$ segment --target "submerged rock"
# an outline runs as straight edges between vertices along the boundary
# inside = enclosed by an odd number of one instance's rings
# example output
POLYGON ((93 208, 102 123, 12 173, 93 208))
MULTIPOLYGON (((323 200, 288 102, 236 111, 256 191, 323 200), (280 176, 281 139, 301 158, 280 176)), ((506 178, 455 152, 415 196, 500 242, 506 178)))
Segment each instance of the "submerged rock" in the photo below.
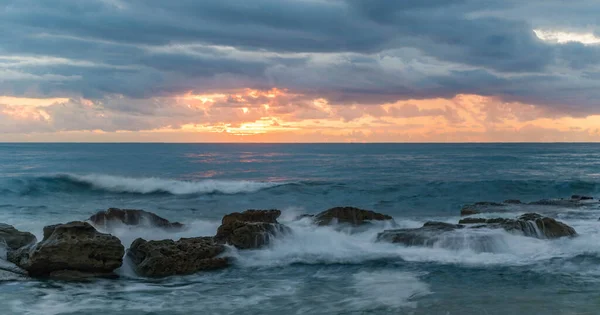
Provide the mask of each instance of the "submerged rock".
POLYGON ((225 215, 222 220, 222 224, 226 225, 236 221, 251 222, 276 223, 278 223, 277 218, 281 215, 281 211, 276 209, 266 210, 257 210, 251 209, 243 212, 242 213, 236 212, 225 215))
POLYGON ((459 221, 459 224, 451 224, 440 222, 427 222, 421 228, 386 230, 378 234, 377 240, 403 244, 409 246, 431 246, 438 245, 445 248, 464 248, 460 246, 470 243, 475 244, 480 248, 487 250, 491 249, 493 243, 492 236, 481 233, 472 233, 481 228, 498 229, 502 229, 512 233, 518 233, 528 237, 532 237, 544 239, 550 239, 576 235, 575 230, 571 227, 554 219, 533 213, 527 213, 515 219, 503 218, 486 219, 484 218, 466 218, 459 221), (458 230, 471 233, 456 234, 458 230))
POLYGON ((594 198, 590 196, 578 195, 572 195, 571 198, 573 200, 594 200, 594 198))
POLYGON ((568 236, 573 236, 577 234, 573 228, 563 223, 552 218, 542 216, 535 213, 527 213, 515 219, 501 218, 488 219, 476 218, 468 218, 460 220, 458 224, 483 224, 473 227, 478 228, 484 227, 489 228, 501 228, 510 232, 517 232, 521 233, 525 236, 550 239, 568 236))
POLYGON ((443 234, 459 229, 465 228, 463 225, 458 225, 441 222, 428 222, 419 228, 386 230, 378 234, 377 239, 379 241, 384 241, 403 244, 409 246, 433 246, 433 244, 440 240, 443 234))
POLYGON ((224 216, 222 220, 222 225, 218 228, 215 240, 219 243, 226 243, 234 246, 239 249, 254 249, 262 247, 268 244, 274 235, 286 233, 289 229, 283 225, 277 222, 277 218, 281 215, 281 211, 277 210, 248 210, 241 213, 232 213, 224 216))
POLYGON ((483 212, 494 212, 500 210, 503 206, 504 208, 505 204, 492 202, 477 202, 477 203, 469 205, 464 206, 461 210, 461 216, 465 216, 482 213, 483 212))
POLYGON ((71 223, 48 226, 44 228, 44 239, 37 244, 23 247, 16 251, 8 253, 8 260, 27 271, 32 276, 50 276, 54 273, 72 271, 95 276, 111 276, 114 270, 121 266, 124 253, 124 248, 119 239, 109 234, 100 233, 88 223, 76 221, 71 223))
POLYGON ((505 204, 521 204, 523 203, 519 200, 515 199, 509 199, 502 202, 505 204))
POLYGON ((93 215, 88 220, 94 225, 102 228, 109 229, 114 226, 117 226, 121 224, 135 226, 147 226, 158 227, 166 229, 180 229, 184 227, 184 225, 178 222, 172 222, 153 213, 143 210, 110 208, 105 211, 100 211, 93 215))
POLYGON ((7 224, 0 223, 0 244, 6 244, 7 249, 11 250, 15 250, 33 243, 37 241, 36 237, 32 234, 28 232, 22 232, 16 229, 12 226, 7 224))
POLYGON ((161 277, 175 275, 182 275, 196 273, 202 271, 214 270, 227 267, 230 263, 228 257, 216 257, 225 251, 225 246, 221 244, 217 244, 212 237, 198 237, 196 238, 183 238, 177 241, 170 240, 152 241, 147 241, 139 238, 134 241, 127 253, 127 256, 133 264, 136 271, 139 275, 150 277, 161 277))
POLYGON ((477 202, 477 203, 464 206, 461 210, 461 216, 466 216, 484 213, 497 212, 529 211, 534 212, 550 212, 559 210, 562 208, 577 208, 597 204, 599 202, 588 196, 572 195, 570 199, 545 199, 528 203, 524 203, 519 200, 507 200, 502 203, 490 202, 477 202))
POLYGON ((368 210, 365 210, 353 207, 335 207, 320 213, 315 216, 315 223, 322 226, 329 225, 334 223, 347 224, 354 226, 358 226, 370 223, 370 221, 377 221, 394 220, 391 216, 368 210))

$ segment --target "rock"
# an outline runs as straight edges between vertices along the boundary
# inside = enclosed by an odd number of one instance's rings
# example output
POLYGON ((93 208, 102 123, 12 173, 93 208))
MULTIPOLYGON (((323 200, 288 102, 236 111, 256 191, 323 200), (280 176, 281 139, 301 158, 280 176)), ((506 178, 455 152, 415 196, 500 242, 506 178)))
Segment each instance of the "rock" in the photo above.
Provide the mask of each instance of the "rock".
POLYGON ((252 210, 247 210, 241 213, 237 212, 225 215, 222 220, 222 224, 226 225, 236 221, 251 222, 276 223, 278 223, 277 218, 281 215, 281 211, 273 209, 271 210, 258 210, 250 209, 252 210))
POLYGON ((119 276, 113 272, 85 272, 74 270, 57 270, 59 271, 54 271, 50 273, 47 277, 57 280, 70 281, 88 281, 97 278, 115 279, 119 276))
POLYGON ((519 200, 513 199, 507 199, 509 200, 505 200, 504 203, 507 204, 521 204, 523 203, 519 200))
POLYGON ((478 202, 476 203, 471 205, 467 205, 462 208, 461 211, 461 216, 465 216, 482 213, 483 212, 493 212, 505 206, 504 204, 492 202, 478 202))
POLYGON ((593 206, 600 204, 599 202, 591 197, 585 196, 573 195, 571 199, 545 199, 528 203, 524 203, 518 200, 507 200, 502 203, 490 202, 480 202, 464 206, 461 210, 461 216, 468 216, 476 214, 487 213, 512 212, 539 212, 547 214, 551 216, 560 211, 565 210, 562 208, 577 208, 593 206))
POLYGON ((32 234, 28 232, 23 232, 19 231, 12 226, 5 224, 0 223, 0 244, 4 242, 9 250, 15 250, 33 243, 37 241, 36 237, 32 234))
POLYGON ((458 225, 441 222, 427 222, 420 228, 386 230, 378 234, 377 239, 379 241, 384 241, 403 244, 407 246, 432 246, 442 238, 445 233, 464 228, 464 225, 458 225))
POLYGON ((76 221, 71 223, 48 226, 44 228, 44 239, 37 244, 23 247, 18 250, 8 253, 8 260, 28 271, 30 276, 47 277, 58 271, 76 271, 83 274, 102 275, 108 275, 121 266, 124 253, 124 248, 119 239, 111 235, 98 232, 93 226, 85 222, 76 221))
POLYGON ((574 208, 581 207, 586 205, 586 203, 582 202, 585 199, 545 199, 541 200, 528 203, 528 205, 541 206, 561 207, 570 208, 574 208))
POLYGON ((482 251, 493 251, 498 241, 492 235, 484 233, 472 233, 481 228, 498 229, 503 229, 509 232, 519 233, 525 236, 545 239, 549 239, 576 235, 575 230, 562 222, 533 213, 527 213, 515 219, 503 218, 486 219, 482 218, 465 218, 459 221, 459 224, 451 224, 440 222, 428 222, 419 228, 386 230, 378 234, 377 240, 398 243, 408 246, 438 246, 451 249, 477 248, 482 251), (459 233, 459 231, 469 232, 471 233, 459 233))
POLYGON ((377 221, 394 220, 391 216, 379 213, 373 211, 365 210, 353 207, 335 207, 320 213, 315 216, 315 223, 321 226, 329 225, 335 222, 342 224, 349 224, 353 226, 358 226, 370 223, 370 221, 377 221))
POLYGON ((110 208, 108 210, 99 212, 91 216, 88 220, 94 225, 108 230, 115 226, 121 225, 122 224, 136 226, 147 226, 158 227, 166 229, 180 229, 184 227, 184 225, 178 222, 172 222, 153 213, 142 210, 110 208))
POLYGON ((576 235, 576 231, 571 227, 563 223, 551 218, 542 216, 535 213, 527 213, 515 219, 501 218, 488 219, 476 218, 468 218, 460 220, 458 224, 482 224, 472 228, 501 228, 507 231, 521 233, 525 236, 540 238, 546 238, 550 239, 568 236, 572 236, 576 235))
POLYGON ((239 249, 254 249, 262 247, 268 244, 273 236, 277 234, 284 234, 288 232, 288 228, 278 223, 277 220, 281 213, 279 210, 248 210, 241 213, 234 213, 224 216, 222 220, 222 225, 218 228, 215 240, 219 243, 226 243, 234 246, 239 249))
POLYGON ((571 198, 573 200, 593 200, 594 198, 590 196, 576 195, 572 195, 571 198))
POLYGON ((221 244, 217 244, 212 237, 199 237, 195 238, 183 238, 177 241, 170 240, 152 241, 147 241, 139 238, 134 241, 127 253, 127 257, 131 260, 137 273, 140 275, 150 277, 161 277, 175 275, 182 275, 196 273, 202 271, 214 270, 227 267, 230 263, 229 258, 225 257, 216 257, 225 251, 225 246, 221 244))
MULTIPOLYGON (((551 238, 549 239, 577 235, 576 231, 571 227, 563 223, 552 218, 542 216, 538 214, 533 213, 529 213, 521 216, 518 220, 525 221, 535 224, 537 230, 534 229, 535 233, 535 236, 540 237, 551 238)), ((528 236, 526 231, 532 229, 523 229, 523 232, 528 236)), ((534 236, 532 232, 530 236, 534 236)))

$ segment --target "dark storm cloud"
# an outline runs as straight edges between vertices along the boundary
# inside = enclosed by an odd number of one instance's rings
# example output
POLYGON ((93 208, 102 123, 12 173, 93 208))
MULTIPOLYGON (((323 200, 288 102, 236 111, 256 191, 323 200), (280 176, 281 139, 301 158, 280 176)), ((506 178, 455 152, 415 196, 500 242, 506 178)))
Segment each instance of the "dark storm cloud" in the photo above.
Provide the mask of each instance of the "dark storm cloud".
POLYGON ((542 41, 532 31, 537 27, 571 30, 592 25, 600 5, 593 1, 566 2, 557 0, 524 2, 520 1, 430 0, 225 0, 221 1, 103 0, 78 1, 5 0, 0 2, 0 76, 0 94, 28 96, 80 96, 99 100, 117 94, 132 98, 144 98, 189 92, 201 93, 219 89, 280 87, 328 99, 333 103, 377 104, 412 98, 451 97, 460 93, 471 93, 527 102, 572 111, 578 114, 600 112, 598 68, 600 64, 599 47, 577 43, 555 44, 542 41), (3 60, 7 56, 22 58, 3 60))

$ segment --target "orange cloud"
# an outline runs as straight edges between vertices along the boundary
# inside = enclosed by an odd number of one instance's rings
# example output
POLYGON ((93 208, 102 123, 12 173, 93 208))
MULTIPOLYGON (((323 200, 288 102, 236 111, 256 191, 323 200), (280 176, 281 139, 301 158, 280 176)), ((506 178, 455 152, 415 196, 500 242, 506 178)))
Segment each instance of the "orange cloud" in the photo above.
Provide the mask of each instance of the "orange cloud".
POLYGON ((551 111, 543 107, 515 102, 504 102, 498 98, 476 95, 458 95, 452 98, 413 99, 377 105, 353 104, 335 104, 321 97, 274 88, 269 90, 244 89, 197 95, 189 93, 180 96, 133 100, 116 97, 101 101, 56 99, 38 100, 0 97, 0 99, 13 104, 0 105, 0 141, 120 141, 228 142, 253 141, 260 142, 465 142, 564 141, 600 141, 600 115, 573 117, 551 111))

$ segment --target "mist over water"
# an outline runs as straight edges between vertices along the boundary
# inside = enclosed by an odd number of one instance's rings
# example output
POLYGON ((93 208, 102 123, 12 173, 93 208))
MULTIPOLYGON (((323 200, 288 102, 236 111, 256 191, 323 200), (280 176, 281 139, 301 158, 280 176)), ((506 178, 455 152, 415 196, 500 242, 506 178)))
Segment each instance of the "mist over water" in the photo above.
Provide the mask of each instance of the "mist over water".
MULTIPOLYGON (((146 209, 173 221, 185 223, 189 228, 174 234, 148 227, 120 227, 107 231, 119 237, 127 248, 135 238, 158 239, 213 235, 225 213, 250 209, 283 209, 280 221, 290 227, 292 233, 274 240, 269 247, 259 250, 242 251, 227 249, 235 259, 232 269, 164 279, 137 278, 126 263, 119 271, 121 279, 78 283, 51 281, 15 281, 0 274, 0 281, 0 309, 11 314, 189 314, 201 310, 207 314, 597 314, 600 304, 600 207, 555 210, 551 215, 577 230, 579 237, 550 240, 532 238, 495 229, 462 229, 445 234, 431 246, 407 246, 375 241, 378 233, 389 228, 418 228, 428 221, 457 222, 462 204, 510 199, 529 201, 582 194, 600 197, 600 145, 584 144, 390 145, 318 145, 104 144, 0 144, 0 221, 41 237, 44 225, 86 219, 94 212, 112 207, 146 209), (365 208, 392 215, 395 222, 377 223, 361 230, 315 226, 306 219, 296 221, 296 216, 345 205, 365 208)), ((517 217, 521 212, 482 215, 488 217, 517 217)))

